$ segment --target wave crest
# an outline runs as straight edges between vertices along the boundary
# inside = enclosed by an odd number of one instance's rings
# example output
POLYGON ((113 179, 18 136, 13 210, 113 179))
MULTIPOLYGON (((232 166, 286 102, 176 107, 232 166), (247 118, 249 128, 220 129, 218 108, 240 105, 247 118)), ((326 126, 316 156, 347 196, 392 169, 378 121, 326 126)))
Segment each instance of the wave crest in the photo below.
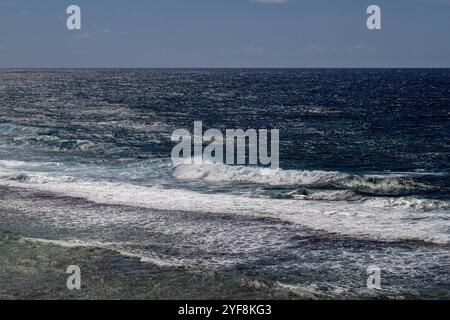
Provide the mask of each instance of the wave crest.
POLYGON ((236 166, 231 166, 219 164, 186 165, 182 164, 175 167, 173 171, 173 177, 184 180, 202 180, 210 182, 223 182, 249 184, 258 184, 271 186, 290 187, 320 188, 343 189, 364 194, 385 195, 399 195, 414 191, 426 191, 435 187, 416 181, 410 177, 406 177, 396 176, 392 177, 386 176, 360 176, 336 171, 306 170, 287 170, 256 167, 236 166))

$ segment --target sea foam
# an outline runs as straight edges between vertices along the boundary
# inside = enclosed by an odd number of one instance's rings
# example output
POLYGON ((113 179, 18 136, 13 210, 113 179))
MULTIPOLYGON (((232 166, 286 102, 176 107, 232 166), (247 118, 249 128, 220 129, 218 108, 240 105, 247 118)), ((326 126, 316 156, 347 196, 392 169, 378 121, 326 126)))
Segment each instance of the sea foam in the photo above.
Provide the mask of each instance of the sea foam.
POLYGON ((318 230, 322 230, 343 235, 389 241, 398 240, 420 240, 438 243, 449 243, 450 237, 448 233, 450 223, 448 219, 444 219, 448 213, 414 211, 409 208, 397 207, 376 207, 363 203, 346 202, 306 201, 271 199, 251 198, 227 194, 208 194, 182 189, 168 189, 157 187, 146 187, 123 183, 97 182, 70 182, 66 177, 58 181, 54 178, 47 180, 42 177, 38 179, 31 179, 25 182, 6 180, 0 180, 0 185, 12 187, 30 188, 35 190, 46 191, 61 195, 82 198, 101 204, 130 206, 168 211, 216 213, 221 213, 273 218, 318 230), (417 219, 422 220, 420 224, 416 223, 417 219))
POLYGON ((231 166, 220 164, 206 164, 197 165, 186 165, 182 164, 175 167, 173 173, 175 178, 187 180, 203 180, 212 182, 246 183, 288 187, 329 188, 345 189, 370 194, 386 195, 399 194, 415 190, 428 190, 434 187, 429 185, 415 181, 409 176, 372 175, 362 176, 335 171, 307 170, 286 170, 257 167, 235 166, 231 166))

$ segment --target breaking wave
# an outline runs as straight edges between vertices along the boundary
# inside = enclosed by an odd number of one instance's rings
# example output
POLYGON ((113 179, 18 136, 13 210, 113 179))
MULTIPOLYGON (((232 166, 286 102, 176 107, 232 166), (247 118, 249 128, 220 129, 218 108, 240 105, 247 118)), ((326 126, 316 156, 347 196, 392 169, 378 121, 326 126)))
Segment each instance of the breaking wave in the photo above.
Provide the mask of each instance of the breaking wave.
POLYGON ((186 165, 182 164, 175 167, 173 173, 174 177, 186 180, 202 180, 212 182, 224 182, 237 183, 258 184, 271 186, 292 187, 345 189, 351 191, 365 194, 382 195, 399 195, 414 191, 425 191, 437 188, 415 180, 411 177, 405 176, 372 176, 374 175, 362 176, 355 175, 334 171, 324 171, 316 170, 312 171, 304 170, 286 170, 256 167, 236 166, 230 166, 218 164, 186 165))
POLYGON ((438 243, 450 243, 448 231, 450 227, 446 205, 428 200, 405 199, 399 198, 394 201, 386 198, 372 198, 350 201, 328 201, 356 196, 349 191, 329 192, 312 192, 306 202, 294 199, 257 198, 224 193, 208 193, 172 187, 138 185, 125 182, 110 182, 99 177, 86 179, 82 176, 73 176, 65 169, 46 172, 52 168, 51 163, 30 163, 27 170, 18 168, 25 168, 26 163, 3 160, 0 164, 0 186, 26 188, 78 198, 83 198, 95 203, 111 205, 121 205, 167 211, 194 212, 216 214, 247 215, 257 217, 278 219, 310 228, 340 234, 386 241, 401 240, 419 240, 438 243), (433 207, 437 211, 415 210, 433 207), (420 224, 416 223, 417 219, 421 220, 420 224))

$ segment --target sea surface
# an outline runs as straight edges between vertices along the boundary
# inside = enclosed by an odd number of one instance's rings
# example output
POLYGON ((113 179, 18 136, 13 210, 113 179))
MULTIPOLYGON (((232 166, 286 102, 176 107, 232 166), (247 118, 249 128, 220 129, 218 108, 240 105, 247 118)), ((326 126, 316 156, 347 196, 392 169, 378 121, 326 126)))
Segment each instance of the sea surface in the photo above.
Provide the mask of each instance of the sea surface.
POLYGON ((450 299, 450 69, 142 69, 14 70, 2 69, 0 73, 0 231, 17 233, 25 237, 49 240, 61 244, 105 247, 162 267, 180 266, 194 270, 208 270, 252 277, 255 285, 269 284, 294 293, 333 298, 401 297, 450 299), (204 129, 280 129, 280 169, 214 164, 192 165, 174 165, 169 156, 175 144, 169 140, 175 129, 193 130, 194 121, 203 121, 204 129), (367 269, 370 265, 381 268, 381 290, 367 288, 367 269))

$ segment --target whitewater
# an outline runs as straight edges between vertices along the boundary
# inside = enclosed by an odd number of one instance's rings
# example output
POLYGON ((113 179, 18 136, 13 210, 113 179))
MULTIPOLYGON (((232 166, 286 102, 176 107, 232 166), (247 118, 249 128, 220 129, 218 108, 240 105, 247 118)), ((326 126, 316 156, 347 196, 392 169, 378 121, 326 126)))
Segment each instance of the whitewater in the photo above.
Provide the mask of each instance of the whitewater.
MULTIPOLYGON (((85 173, 80 175, 79 168, 71 170, 79 175, 70 175, 70 169, 62 163, 30 163, 18 161, 0 161, 0 185, 10 187, 29 188, 87 200, 101 204, 131 206, 151 209, 172 211, 237 214, 278 219, 317 230, 323 230, 331 233, 384 241, 409 240, 417 240, 441 244, 448 244, 450 240, 450 221, 448 217, 450 210, 450 202, 412 197, 384 197, 356 196, 352 190, 369 190, 375 192, 393 192, 410 188, 428 188, 428 186, 412 182, 408 185, 404 181, 409 177, 385 177, 381 182, 371 183, 370 177, 357 177, 337 172, 311 171, 290 171, 209 164, 176 166, 170 170, 176 179, 201 180, 220 182, 228 182, 253 183, 255 189, 262 184, 315 188, 331 185, 346 186, 350 190, 319 190, 300 193, 298 189, 287 192, 284 199, 270 198, 256 195, 240 195, 221 193, 202 192, 179 188, 163 186, 145 186, 129 183, 94 179, 92 173, 108 171, 97 167, 84 167, 85 173), (48 168, 60 168, 48 173, 48 168), (83 175, 92 177, 86 180, 83 175)), ((124 223, 134 223, 120 216, 124 223)), ((166 160, 165 164, 164 169, 171 165, 166 160)))

